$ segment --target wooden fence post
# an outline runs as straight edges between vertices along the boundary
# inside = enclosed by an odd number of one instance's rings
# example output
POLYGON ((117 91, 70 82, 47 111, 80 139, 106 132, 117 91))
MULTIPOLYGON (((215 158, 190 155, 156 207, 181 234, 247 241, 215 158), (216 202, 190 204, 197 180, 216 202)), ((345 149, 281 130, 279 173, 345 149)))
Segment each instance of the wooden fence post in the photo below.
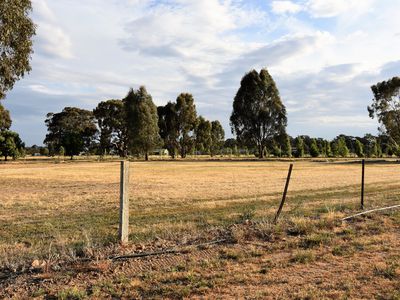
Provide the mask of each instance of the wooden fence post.
POLYGON ((277 221, 284 205, 286 197, 289 184, 293 167, 293 164, 290 164, 290 165, 286 182, 282 199, 278 210, 274 219, 274 220, 275 225, 277 221))
POLYGON ((120 174, 120 208, 119 231, 119 239, 121 243, 127 243, 129 236, 129 161, 121 161, 120 174))
POLYGON ((364 186, 365 180, 364 182, 365 172, 365 159, 362 159, 362 170, 361 187, 361 210, 365 209, 364 208, 364 186))

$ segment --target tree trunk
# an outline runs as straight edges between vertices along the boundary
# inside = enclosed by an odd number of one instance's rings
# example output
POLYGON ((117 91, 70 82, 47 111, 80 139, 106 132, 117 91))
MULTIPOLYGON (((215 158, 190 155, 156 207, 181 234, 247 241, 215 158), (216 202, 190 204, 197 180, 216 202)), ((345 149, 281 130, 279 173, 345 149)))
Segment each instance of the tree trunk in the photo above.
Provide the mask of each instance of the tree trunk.
POLYGON ((71 155, 70 158, 70 160, 73 160, 73 155, 71 155))
POLYGON ((259 159, 265 158, 264 157, 264 153, 262 144, 260 144, 259 147, 259 159))
POLYGON ((148 161, 149 160, 148 156, 148 152, 146 150, 145 157, 145 161, 148 161))
POLYGON ((5 161, 9 160, 8 159, 8 156, 6 154, 5 156, 5 161))

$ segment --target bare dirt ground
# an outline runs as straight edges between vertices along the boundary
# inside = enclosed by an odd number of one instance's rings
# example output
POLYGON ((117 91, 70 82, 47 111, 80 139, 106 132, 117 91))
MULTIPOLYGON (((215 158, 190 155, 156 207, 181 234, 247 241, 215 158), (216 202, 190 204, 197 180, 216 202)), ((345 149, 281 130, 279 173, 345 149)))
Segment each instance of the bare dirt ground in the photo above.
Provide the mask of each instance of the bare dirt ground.
MULTIPOLYGON (((344 223, 339 219, 358 210, 359 200, 360 165, 347 163, 296 162, 287 200, 280 222, 275 226, 270 222, 279 203, 287 172, 288 162, 171 162, 131 163, 131 244, 122 248, 115 243, 118 218, 118 163, 75 163, 53 164, 45 163, 0 165, 0 298, 29 299, 142 298, 259 299, 329 299, 352 298, 400 299, 400 212, 394 211, 376 213, 344 223), (164 249, 177 249, 183 252, 123 260, 111 259, 116 255, 158 251, 164 249), (193 245, 223 238, 221 243, 198 247, 193 245)), ((367 165, 366 190, 366 208, 399 204, 399 166, 395 163, 371 163, 367 165)))

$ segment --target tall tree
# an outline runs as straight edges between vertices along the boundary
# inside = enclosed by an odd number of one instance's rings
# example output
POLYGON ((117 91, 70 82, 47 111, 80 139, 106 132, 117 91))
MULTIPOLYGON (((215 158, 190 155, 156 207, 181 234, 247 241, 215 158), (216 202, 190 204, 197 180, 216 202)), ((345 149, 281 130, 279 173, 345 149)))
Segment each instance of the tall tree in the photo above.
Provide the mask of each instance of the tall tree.
POLYGON ((310 155, 313 157, 318 157, 320 154, 319 149, 317 143, 318 142, 314 139, 312 139, 310 147, 310 155))
POLYGON ((0 131, 3 130, 8 130, 11 126, 11 120, 10 116, 9 111, 4 108, 0 102, 0 131))
POLYGON ((213 156, 217 154, 223 147, 224 143, 225 133, 221 123, 217 120, 211 122, 211 147, 210 152, 211 156, 213 156))
POLYGON ((44 142, 49 148, 58 149, 62 146, 65 150, 67 155, 72 159, 74 155, 78 155, 81 151, 88 151, 95 137, 97 130, 95 119, 92 111, 82 109, 73 107, 66 107, 59 113, 48 113, 45 122, 48 128, 48 133, 45 138, 44 142))
POLYGON ((30 0, 2 0, 0 3, 0 99, 5 98, 6 92, 12 89, 16 81, 23 77, 25 73, 31 71, 30 62, 30 57, 33 52, 32 45, 32 37, 35 33, 35 26, 29 16, 29 14, 32 8, 30 0))
POLYGON ((304 156, 304 143, 303 139, 299 136, 295 139, 295 145, 296 149, 295 153, 295 157, 300 158, 304 156))
POLYGON ((137 90, 135 91, 131 88, 128 94, 123 100, 124 105, 126 112, 126 122, 128 130, 129 142, 130 149, 134 152, 144 154, 147 161, 150 152, 161 143, 159 132, 157 108, 153 101, 151 95, 147 92, 146 87, 142 86, 137 90))
POLYGON ((96 119, 97 119, 98 125, 100 132, 100 150, 103 154, 105 151, 110 152, 110 150, 116 150, 118 154, 122 157, 126 157, 128 149, 128 138, 126 120, 124 106, 122 100, 109 100, 100 102, 96 108, 93 112, 96 119))
POLYGON ((263 150, 267 145, 271 141, 277 136, 284 133, 287 124, 286 109, 280 98, 279 93, 274 81, 266 69, 262 69, 259 73, 253 69, 242 78, 239 89, 234 99, 233 106, 233 111, 230 120, 232 131, 237 137, 241 144, 251 147, 257 147, 260 159, 264 156, 263 150))
POLYGON ((355 145, 355 153, 357 156, 358 157, 364 157, 364 147, 362 143, 357 139, 356 138, 355 145))
POLYGON ((196 124, 197 117, 196 108, 194 103, 194 99, 192 95, 188 93, 181 93, 176 100, 176 111, 178 123, 179 133, 179 137, 180 153, 182 158, 185 158, 192 148, 194 144, 194 137, 193 137, 196 124))
POLYGON ((204 117, 200 116, 197 118, 197 122, 195 130, 196 146, 196 150, 206 154, 209 154, 211 149, 212 143, 212 138, 211 133, 212 127, 211 122, 207 120, 204 117))
POLYGON ((157 108, 158 118, 158 124, 160 132, 160 135, 163 141, 165 147, 168 151, 171 157, 174 159, 179 148, 179 127, 177 115, 176 110, 176 103, 169 102, 164 106, 160 106, 157 108))
POLYGON ((337 154, 342 157, 347 157, 349 154, 349 150, 346 144, 345 138, 344 137, 340 137, 337 141, 337 154))
POLYGON ((400 77, 394 77, 386 81, 380 82, 375 85, 371 87, 374 97, 372 100, 372 105, 368 107, 369 115, 372 118, 376 117, 381 125, 380 131, 389 135, 398 144, 400 144, 400 77))

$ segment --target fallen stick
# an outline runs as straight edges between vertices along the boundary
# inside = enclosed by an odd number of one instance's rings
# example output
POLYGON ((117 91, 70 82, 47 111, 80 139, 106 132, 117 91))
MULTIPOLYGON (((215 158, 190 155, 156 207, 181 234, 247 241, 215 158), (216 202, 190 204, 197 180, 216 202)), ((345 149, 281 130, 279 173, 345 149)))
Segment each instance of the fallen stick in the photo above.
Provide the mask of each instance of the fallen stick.
POLYGON ((359 216, 367 214, 373 212, 377 211, 381 211, 391 209, 400 208, 400 205, 394 205, 394 206, 379 208, 370 210, 346 217, 341 219, 343 221, 345 221, 353 218, 359 216))
POLYGON ((167 254, 181 253, 187 251, 189 247, 197 247, 197 248, 215 244, 225 242, 228 240, 226 239, 219 239, 221 240, 217 240, 205 243, 190 245, 185 248, 179 249, 169 249, 158 251, 150 252, 136 253, 118 256, 110 257, 110 259, 115 260, 120 260, 132 258, 137 258, 167 254))

